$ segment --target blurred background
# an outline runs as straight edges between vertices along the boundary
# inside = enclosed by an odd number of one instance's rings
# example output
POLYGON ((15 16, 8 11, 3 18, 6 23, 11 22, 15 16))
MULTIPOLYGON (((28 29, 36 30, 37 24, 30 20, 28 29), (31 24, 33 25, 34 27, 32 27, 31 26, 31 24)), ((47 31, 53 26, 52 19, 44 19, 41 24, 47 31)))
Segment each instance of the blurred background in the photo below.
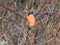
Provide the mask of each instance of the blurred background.
POLYGON ((60 45, 60 0, 0 0, 0 45, 60 45), (28 27, 25 22, 26 21, 25 17, 30 14, 32 13, 35 17, 36 18, 36 22, 35 26, 32 27, 32 29, 29 29, 29 25, 28 27))

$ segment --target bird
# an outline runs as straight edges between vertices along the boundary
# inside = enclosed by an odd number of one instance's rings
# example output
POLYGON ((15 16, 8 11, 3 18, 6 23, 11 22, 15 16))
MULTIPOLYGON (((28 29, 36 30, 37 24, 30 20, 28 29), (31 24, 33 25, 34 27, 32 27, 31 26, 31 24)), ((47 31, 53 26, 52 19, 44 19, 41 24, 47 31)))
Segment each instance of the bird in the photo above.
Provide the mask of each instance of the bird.
POLYGON ((26 24, 30 26, 34 26, 36 23, 36 19, 34 15, 32 14, 30 14, 26 16, 26 24))

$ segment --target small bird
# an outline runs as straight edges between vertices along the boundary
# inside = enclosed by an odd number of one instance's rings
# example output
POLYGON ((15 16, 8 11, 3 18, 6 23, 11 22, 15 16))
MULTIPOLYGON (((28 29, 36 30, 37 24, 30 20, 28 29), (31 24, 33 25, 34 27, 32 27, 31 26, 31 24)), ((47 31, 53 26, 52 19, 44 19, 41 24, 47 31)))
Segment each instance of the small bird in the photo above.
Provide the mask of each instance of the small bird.
POLYGON ((30 26, 34 26, 36 22, 36 19, 34 15, 32 14, 30 14, 26 16, 26 20, 27 18, 26 23, 26 24, 30 26))

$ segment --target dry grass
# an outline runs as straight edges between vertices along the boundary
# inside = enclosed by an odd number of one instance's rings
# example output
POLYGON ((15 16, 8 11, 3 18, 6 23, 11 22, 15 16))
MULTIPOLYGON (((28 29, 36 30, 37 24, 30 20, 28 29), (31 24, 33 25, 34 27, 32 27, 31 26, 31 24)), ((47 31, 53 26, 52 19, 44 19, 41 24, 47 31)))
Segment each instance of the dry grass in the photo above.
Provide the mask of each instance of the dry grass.
POLYGON ((0 45, 60 45, 60 0, 0 0, 0 45), (33 13, 33 15, 34 15, 36 19, 36 23, 35 26, 31 27, 27 25, 26 26, 25 20, 26 22, 26 18, 25 17, 29 14, 30 14, 33 13))

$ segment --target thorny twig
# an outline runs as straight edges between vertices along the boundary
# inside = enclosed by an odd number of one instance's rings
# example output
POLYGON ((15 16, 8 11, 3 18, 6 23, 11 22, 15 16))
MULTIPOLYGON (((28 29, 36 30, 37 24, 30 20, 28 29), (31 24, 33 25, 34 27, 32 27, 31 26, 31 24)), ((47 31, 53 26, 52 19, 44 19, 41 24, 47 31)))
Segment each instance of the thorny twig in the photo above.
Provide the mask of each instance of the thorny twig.
POLYGON ((23 19, 24 17, 23 15, 20 11, 19 13, 14 10, 11 9, 1 4, 1 3, 0 1, 0 6, 6 9, 7 10, 8 10, 15 13, 15 14, 19 14, 23 19))

